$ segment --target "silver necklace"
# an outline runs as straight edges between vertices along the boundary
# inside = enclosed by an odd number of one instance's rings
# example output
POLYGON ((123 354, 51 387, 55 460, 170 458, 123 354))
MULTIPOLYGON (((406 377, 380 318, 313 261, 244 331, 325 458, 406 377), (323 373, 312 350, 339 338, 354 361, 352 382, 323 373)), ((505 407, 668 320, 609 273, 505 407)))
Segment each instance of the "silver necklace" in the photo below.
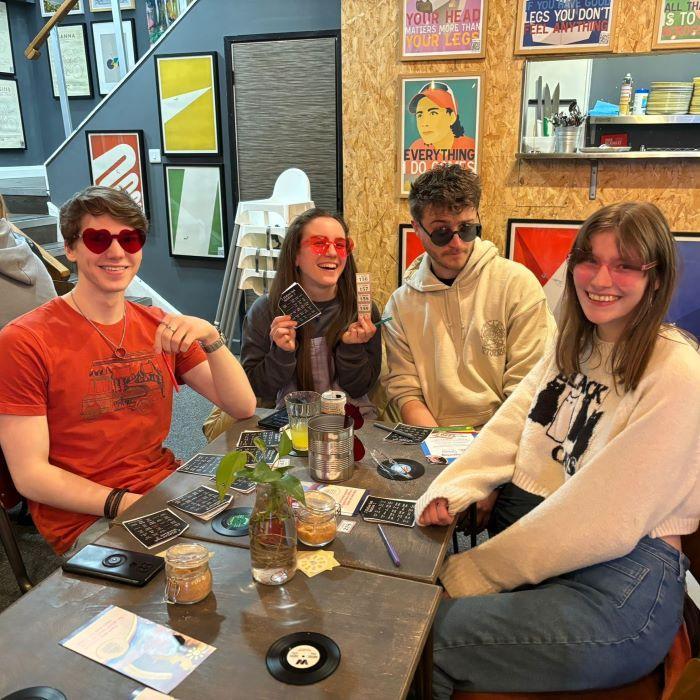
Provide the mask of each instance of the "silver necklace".
POLYGON ((126 316, 126 304, 124 305, 123 328, 121 338, 118 345, 116 345, 87 317, 78 304, 73 292, 71 290, 71 298, 78 311, 108 344, 112 350, 115 358, 122 359, 127 356, 127 351, 123 346, 126 330, 127 321, 126 316))

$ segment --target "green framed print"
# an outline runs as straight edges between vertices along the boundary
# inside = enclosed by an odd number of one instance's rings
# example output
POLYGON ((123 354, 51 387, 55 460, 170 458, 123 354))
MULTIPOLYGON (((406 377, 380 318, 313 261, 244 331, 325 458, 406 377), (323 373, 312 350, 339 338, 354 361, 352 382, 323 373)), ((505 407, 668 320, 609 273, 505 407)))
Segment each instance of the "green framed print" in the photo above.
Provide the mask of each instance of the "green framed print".
POLYGON ((399 87, 401 97, 398 125, 398 141, 400 148, 398 155, 399 197, 407 196, 412 182, 421 174, 439 165, 456 163, 477 173, 481 124, 482 77, 478 75, 429 75, 417 77, 401 77, 399 87))
POLYGON ((227 242, 225 228, 226 221, 223 192, 223 165, 193 165, 165 165, 164 169, 170 252, 172 257, 225 259, 227 251, 227 242))
POLYGON ((656 50, 700 47, 700 3, 696 0, 657 0, 656 4, 654 28, 654 35, 651 47, 656 50))

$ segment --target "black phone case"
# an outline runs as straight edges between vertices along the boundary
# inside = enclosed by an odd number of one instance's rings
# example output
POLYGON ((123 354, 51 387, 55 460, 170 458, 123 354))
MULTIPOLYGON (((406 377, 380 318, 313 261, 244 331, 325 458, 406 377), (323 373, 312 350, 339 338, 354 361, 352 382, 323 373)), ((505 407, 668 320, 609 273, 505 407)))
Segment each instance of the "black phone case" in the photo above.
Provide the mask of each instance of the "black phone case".
POLYGON ((282 409, 278 411, 262 418, 258 422, 259 427, 275 430, 279 429, 286 425, 289 421, 288 415, 286 409, 282 409))
POLYGON ((142 587, 164 568, 164 559, 153 555, 115 548, 89 544, 82 549, 67 561, 62 564, 62 569, 67 572, 96 577, 127 584, 142 587))

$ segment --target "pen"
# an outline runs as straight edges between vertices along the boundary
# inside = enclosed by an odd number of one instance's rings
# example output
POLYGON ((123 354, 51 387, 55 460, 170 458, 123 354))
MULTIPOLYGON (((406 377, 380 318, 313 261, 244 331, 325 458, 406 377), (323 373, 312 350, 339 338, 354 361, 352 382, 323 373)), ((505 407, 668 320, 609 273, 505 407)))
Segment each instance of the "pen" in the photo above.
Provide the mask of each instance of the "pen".
POLYGON ((383 318, 378 321, 374 323, 375 327, 378 328, 382 325, 394 319, 390 315, 389 317, 383 318))
POLYGON ((169 374, 176 392, 180 392, 179 386, 177 381, 173 370, 170 364, 167 355, 163 350, 162 354, 164 362, 169 374))
POLYGON ((377 526, 381 537, 391 558, 393 562, 396 567, 400 567, 400 560, 398 554, 387 538, 383 529, 379 523, 377 526))
POLYGON ((375 421, 374 426, 376 427, 390 433, 394 433, 399 436, 412 441, 416 441, 416 436, 398 429, 389 427, 375 421))

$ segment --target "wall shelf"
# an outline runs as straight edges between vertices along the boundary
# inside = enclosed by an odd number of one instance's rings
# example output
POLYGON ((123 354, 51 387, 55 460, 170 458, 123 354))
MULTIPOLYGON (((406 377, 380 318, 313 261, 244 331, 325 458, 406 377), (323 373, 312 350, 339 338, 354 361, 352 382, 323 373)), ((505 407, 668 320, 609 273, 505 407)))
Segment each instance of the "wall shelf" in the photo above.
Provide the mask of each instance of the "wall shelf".
POLYGON ((614 116, 600 117, 588 116, 589 124, 634 125, 650 125, 673 124, 700 124, 700 115, 682 114, 677 115, 636 115, 614 116))

